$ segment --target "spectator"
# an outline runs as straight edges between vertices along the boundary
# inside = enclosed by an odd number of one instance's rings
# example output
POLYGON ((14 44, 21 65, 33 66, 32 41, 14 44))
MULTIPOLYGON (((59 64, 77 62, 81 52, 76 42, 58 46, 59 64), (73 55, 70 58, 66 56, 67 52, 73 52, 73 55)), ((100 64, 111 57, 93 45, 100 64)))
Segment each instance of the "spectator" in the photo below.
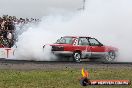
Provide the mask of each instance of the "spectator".
POLYGON ((9 47, 13 46, 12 45, 12 37, 13 37, 11 32, 12 31, 8 30, 7 37, 9 43, 9 47))
POLYGON ((1 24, 1 29, 4 30, 5 30, 5 26, 6 20, 5 22, 4 18, 1 24))
POLYGON ((9 48, 13 46, 14 42, 17 40, 17 36, 13 36, 18 34, 15 33, 20 33, 18 32, 22 30, 18 30, 19 29, 23 28, 24 25, 30 23, 34 23, 39 22, 39 19, 30 18, 32 19, 26 18, 27 19, 19 18, 18 20, 18 18, 14 16, 2 15, 4 16, 0 17, 0 48, 7 47, 9 48), (17 28, 17 30, 15 29, 17 28), (15 31, 17 32, 14 32, 15 31))
POLYGON ((4 44, 3 40, 3 36, 0 36, 0 48, 4 48, 3 42, 4 44))

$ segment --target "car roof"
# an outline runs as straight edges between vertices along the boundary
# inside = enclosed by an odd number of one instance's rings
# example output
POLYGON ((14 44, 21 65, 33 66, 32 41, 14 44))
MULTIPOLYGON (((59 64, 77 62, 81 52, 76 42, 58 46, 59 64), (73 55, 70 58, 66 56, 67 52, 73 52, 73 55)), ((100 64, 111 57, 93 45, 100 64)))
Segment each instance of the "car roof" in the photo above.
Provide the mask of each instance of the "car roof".
POLYGON ((68 37, 77 38, 81 38, 79 37, 83 38, 87 37, 92 38, 88 36, 62 36, 64 37, 68 37))

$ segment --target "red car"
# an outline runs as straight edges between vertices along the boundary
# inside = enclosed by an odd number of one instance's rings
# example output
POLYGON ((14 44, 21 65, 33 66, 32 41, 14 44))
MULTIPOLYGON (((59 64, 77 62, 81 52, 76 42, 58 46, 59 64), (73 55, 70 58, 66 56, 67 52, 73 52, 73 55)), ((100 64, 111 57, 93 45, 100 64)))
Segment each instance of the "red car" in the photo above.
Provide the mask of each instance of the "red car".
POLYGON ((115 59, 117 55, 118 49, 110 46, 106 46, 101 43, 96 39, 91 37, 75 36, 65 36, 63 37, 59 38, 61 39, 56 40, 58 41, 54 44, 49 45, 52 46, 52 51, 55 55, 59 56, 63 56, 72 57, 74 61, 79 62, 80 62, 82 58, 84 59, 88 58, 91 59, 95 59, 95 58, 99 59, 103 59, 103 61, 105 61, 110 62, 115 60, 113 59, 115 59))

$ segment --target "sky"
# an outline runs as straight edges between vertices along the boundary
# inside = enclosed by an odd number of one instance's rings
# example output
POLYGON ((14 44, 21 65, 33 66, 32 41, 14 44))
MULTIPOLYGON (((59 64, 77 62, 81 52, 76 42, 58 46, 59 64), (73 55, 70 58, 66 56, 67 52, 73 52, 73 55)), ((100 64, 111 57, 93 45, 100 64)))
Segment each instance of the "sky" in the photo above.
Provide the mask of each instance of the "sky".
POLYGON ((42 17, 46 15, 51 15, 56 13, 65 14, 65 12, 72 12, 76 11, 80 8, 82 7, 82 1, 84 0, 0 0, 0 16, 4 14, 14 15, 20 17, 42 17))

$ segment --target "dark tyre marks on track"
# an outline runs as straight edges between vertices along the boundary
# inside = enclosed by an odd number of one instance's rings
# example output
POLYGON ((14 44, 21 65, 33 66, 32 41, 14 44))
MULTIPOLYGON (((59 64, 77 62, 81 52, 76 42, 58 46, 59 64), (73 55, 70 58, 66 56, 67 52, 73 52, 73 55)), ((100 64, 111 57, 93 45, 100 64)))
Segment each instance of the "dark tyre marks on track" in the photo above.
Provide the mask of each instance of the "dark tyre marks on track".
POLYGON ((112 68, 116 69, 123 68, 132 69, 132 62, 112 62, 110 63, 106 62, 108 63, 102 62, 92 62, 86 61, 79 63, 67 61, 34 61, 18 60, 12 60, 0 59, 0 69, 8 69, 23 70, 40 70, 38 69, 47 70, 54 70, 63 69, 61 70, 66 69, 81 69, 82 67, 87 68, 92 68, 96 69, 97 67, 97 69, 104 68, 109 68, 107 69, 112 68))

